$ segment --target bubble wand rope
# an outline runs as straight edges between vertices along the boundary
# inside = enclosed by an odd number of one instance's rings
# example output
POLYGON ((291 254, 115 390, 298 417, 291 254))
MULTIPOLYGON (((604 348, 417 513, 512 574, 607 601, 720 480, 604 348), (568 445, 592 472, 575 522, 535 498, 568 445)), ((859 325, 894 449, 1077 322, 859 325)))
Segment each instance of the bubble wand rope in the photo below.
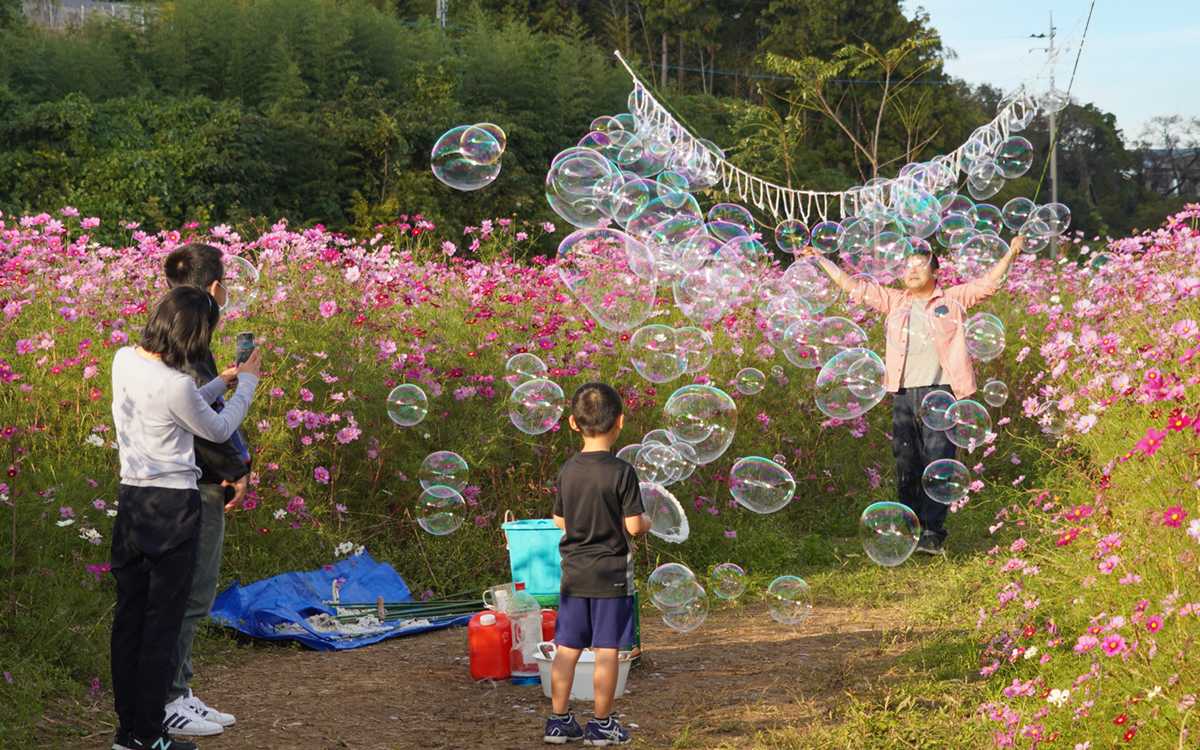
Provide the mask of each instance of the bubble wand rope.
MULTIPOLYGON (((1085 26, 1067 90, 1067 99, 1069 105, 1069 98, 1086 38, 1095 3, 1093 0, 1091 4, 1085 26)), ((1051 150, 1055 148, 1062 131, 1062 124, 1067 107, 1064 107, 1059 114, 1054 140, 1050 145, 1051 150)), ((1048 159, 1043 168, 1033 200, 1035 204, 1045 179, 1049 164, 1048 159)))
MULTIPOLYGON (((721 184, 724 192, 736 194, 743 200, 750 198, 759 209, 778 218, 794 219, 797 212, 797 203, 802 207, 800 212, 807 221, 810 210, 815 209, 823 222, 828 219, 831 205, 836 199, 842 219, 857 214, 863 204, 874 202, 883 202, 893 181, 889 180, 876 185, 856 187, 846 191, 830 192, 793 189, 765 181, 728 162, 724 157, 709 152, 721 171, 721 184)), ((615 57, 630 75, 634 83, 634 112, 644 120, 657 121, 674 130, 696 148, 704 148, 691 128, 684 125, 664 103, 660 102, 618 51, 614 51, 615 57)), ((1018 118, 1013 111, 1019 107, 1025 109, 1028 105, 1017 96, 984 127, 993 127, 1002 138, 1010 135, 1009 122, 1018 118)), ((935 157, 934 161, 944 162, 957 175, 967 157, 967 144, 963 144, 949 155, 935 157)))

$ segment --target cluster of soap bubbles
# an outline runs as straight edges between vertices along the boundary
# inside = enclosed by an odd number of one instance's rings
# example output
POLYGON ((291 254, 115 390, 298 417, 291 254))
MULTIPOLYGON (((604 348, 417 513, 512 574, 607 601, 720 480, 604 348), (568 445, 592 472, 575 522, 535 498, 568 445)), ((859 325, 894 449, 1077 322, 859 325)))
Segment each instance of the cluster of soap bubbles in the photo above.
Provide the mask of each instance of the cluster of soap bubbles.
MULTIPOLYGON (((706 620, 709 610, 707 592, 687 566, 677 563, 667 563, 656 568, 648 577, 648 591, 653 605, 660 610, 664 623, 678 632, 688 632, 696 629, 706 620)), ((764 592, 768 612, 772 618, 783 624, 794 625, 803 622, 810 613, 812 605, 810 588, 804 580, 794 576, 781 576, 770 583, 764 592)), ((746 572, 735 563, 724 563, 714 568, 710 582, 710 591, 721 599, 735 600, 747 590, 746 572)))
POLYGON ((415 503, 414 516, 422 529, 431 534, 439 536, 449 534, 459 528, 464 521, 466 504, 462 494, 467 486, 469 471, 466 461, 455 452, 439 451, 431 454, 424 459, 418 471, 418 477, 422 490, 415 503))
POLYGON ((452 188, 464 191, 478 190, 494 181, 501 171, 501 158, 506 146, 506 136, 502 129, 490 122, 473 125, 456 127, 448 131, 437 140, 431 152, 431 168, 437 179, 452 188))
MULTIPOLYGON (((948 391, 934 390, 925 396, 920 406, 920 417, 925 425, 931 429, 946 432, 949 439, 955 445, 972 451, 988 442, 992 433, 992 420, 985 407, 975 401, 967 399, 957 400, 948 391)), ((1005 386, 1003 398, 1007 399, 1007 390, 1005 386)))

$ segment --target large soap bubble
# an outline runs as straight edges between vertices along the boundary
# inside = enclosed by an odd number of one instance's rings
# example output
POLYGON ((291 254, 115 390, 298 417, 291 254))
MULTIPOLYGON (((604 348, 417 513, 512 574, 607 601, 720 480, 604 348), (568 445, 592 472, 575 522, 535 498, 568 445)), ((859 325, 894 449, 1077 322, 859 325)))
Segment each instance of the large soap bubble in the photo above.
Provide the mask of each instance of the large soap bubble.
POLYGON ((748 367, 740 370, 735 377, 735 384, 738 391, 746 395, 754 395, 762 391, 765 384, 765 375, 758 368, 748 367))
POLYGON ((421 485, 424 489, 439 485, 451 488, 462 494, 468 484, 469 468, 467 462, 458 454, 447 451, 438 451, 427 456, 423 461, 418 472, 418 478, 421 485))
POLYGON ((703 371, 711 361, 713 354, 712 336, 709 332, 695 326, 688 326, 677 329, 675 338, 677 352, 686 361, 685 373, 692 374, 703 371))
POLYGON ((528 353, 520 353, 513 356, 507 361, 505 369, 506 373, 503 379, 510 387, 515 388, 531 380, 545 378, 548 372, 547 366, 538 356, 528 353))
POLYGON ((634 443, 623 447, 616 452, 616 458, 633 465, 639 452, 643 446, 641 443, 634 443))
POLYGON ((641 496, 647 513, 651 519, 650 533, 666 541, 680 543, 686 541, 690 533, 689 526, 683 507, 671 492, 661 485, 650 482, 642 481, 640 485, 641 496))
POLYGON ((537 435, 551 430, 558 422, 565 408, 564 394, 559 384, 543 379, 536 379, 525 383, 515 389, 509 400, 509 417, 514 426, 526 434, 537 435))
POLYGON ((981 389, 985 402, 994 407, 1000 407, 1007 401, 1009 394, 1009 388, 1004 382, 997 380, 991 380, 981 389))
POLYGON ((745 572, 741 567, 733 563, 722 563, 715 568, 712 575, 711 591, 722 599, 733 600, 740 596, 745 590, 747 585, 745 572))
POLYGON ((755 456, 738 459, 731 469, 729 479, 730 493, 740 505, 756 513, 764 514, 776 512, 787 505, 794 496, 796 485, 794 479, 788 470, 772 460, 755 456))
POLYGON ((667 609, 680 606, 696 596, 695 590, 690 586, 696 582, 694 573, 684 565, 677 563, 667 563, 657 567, 648 577, 647 584, 652 604, 660 609, 667 609))
POLYGON ((1005 226, 1013 232, 1019 232, 1038 206, 1028 198, 1018 197, 1007 202, 1002 210, 1002 218, 1005 226))
POLYGON ((674 392, 663 408, 663 416, 667 428, 677 440, 690 444, 696 455, 694 463, 702 465, 710 463, 724 453, 734 438, 737 422, 737 408, 732 398, 720 389, 696 384, 684 386, 674 392))
POLYGON ((428 404, 426 396, 421 388, 412 384, 402 384, 391 391, 387 399, 388 409, 388 416, 397 424, 403 426, 412 426, 421 422, 425 417, 428 411, 428 404))
POLYGON ((838 250, 843 230, 839 223, 827 221, 816 224, 812 229, 810 237, 812 244, 825 254, 832 254, 838 250))
POLYGON ((689 632, 695 630, 706 620, 709 610, 708 599, 704 588, 694 581, 690 584, 692 595, 688 601, 680 605, 663 609, 661 615, 663 622, 677 632, 689 632))
POLYGON ((903 504, 891 502, 881 502, 872 505, 865 509, 860 519, 860 537, 865 554, 873 561, 881 565, 891 567, 901 564, 912 554, 919 540, 921 531, 919 522, 914 512, 903 504))
POLYGON ((777 246, 785 252, 792 254, 798 254, 809 244, 810 234, 808 228, 800 221, 789 219, 782 222, 776 227, 775 238, 777 246))
POLYGON ((985 313, 981 313, 974 316, 968 321, 965 332, 967 349, 970 354, 981 361, 989 361, 997 357, 1003 350, 1005 346, 1005 333, 1003 325, 995 316, 985 313))
POLYGON ((996 158, 997 166, 1004 177, 1009 179, 1022 177, 1029 169, 1033 159, 1033 148, 1029 141, 1022 137, 1014 135, 1006 139, 1002 144, 996 158))
POLYGON ((815 384, 816 405, 827 416, 845 421, 857 418, 879 403, 886 393, 886 369, 882 359, 872 351, 856 347, 837 354, 822 367, 815 384))
POLYGON ((792 364, 805 369, 814 369, 822 365, 817 346, 820 340, 820 322, 811 316, 791 316, 790 320, 795 321, 790 323, 776 344, 792 364))
POLYGON ((793 289, 796 295, 805 301, 813 313, 820 313, 830 306, 838 297, 840 290, 821 267, 818 258, 807 257, 798 259, 789 266, 783 277, 783 281, 793 289))
POLYGON ((641 481, 667 486, 675 482, 682 476, 686 469, 686 461, 676 449, 671 446, 647 441, 643 439, 642 447, 634 458, 633 465, 641 481))
POLYGON ((431 534, 440 536, 449 534, 461 526, 465 517, 465 501, 459 492, 449 487, 435 485, 423 490, 416 502, 415 511, 416 520, 423 530, 431 534))
POLYGON ((649 251, 641 242, 621 231, 609 229, 584 229, 571 234, 558 246, 559 276, 567 287, 602 326, 613 331, 626 331, 640 326, 650 314, 655 300, 654 261, 649 251))
POLYGON ((909 357, 925 352, 935 345, 935 330, 927 315, 920 311, 903 308, 894 308, 885 319, 885 336, 889 344, 899 350, 906 352, 909 357))
POLYGON ((795 625, 804 621, 812 610, 811 590, 804 580, 794 576, 782 576, 773 580, 766 590, 766 596, 768 603, 768 611, 771 617, 782 624, 795 625))
POLYGON ((953 425, 953 421, 947 413, 956 401, 955 397, 949 392, 942 390, 932 390, 924 397, 920 406, 920 416, 924 424, 931 429, 941 431, 949 429, 953 425))
POLYGON ((1051 203, 1038 208, 1031 218, 1045 223, 1051 234, 1057 236, 1062 234, 1069 227, 1071 220, 1071 213, 1069 208, 1063 204, 1057 203, 1051 203))
POLYGON ((221 282, 226 292, 226 301, 221 309, 224 314, 229 315, 244 310, 257 299, 260 275, 256 267, 249 261, 242 256, 226 255, 222 260, 224 267, 224 277, 221 282))
POLYGON ((937 502, 948 505, 960 501, 966 496, 970 480, 969 471, 965 465, 955 459, 941 459, 928 464, 922 476, 922 485, 928 496, 937 502))
POLYGON ((662 383, 673 380, 683 374, 687 365, 686 359, 680 356, 677 348, 676 329, 664 325, 652 324, 638 329, 630 339, 631 362, 635 370, 645 379, 654 383, 662 383))
POLYGON ((992 428, 992 421, 985 407, 974 401, 965 399, 957 402, 947 410, 946 416, 952 423, 947 432, 948 437, 955 445, 972 450, 983 445, 992 428))
POLYGON ((588 148, 576 148, 560 154, 552 164, 546 179, 546 197, 553 210, 566 221, 574 226, 582 228, 594 228, 607 218, 600 207, 607 194, 603 188, 619 169, 604 156, 588 148))
POLYGON ((460 126, 452 129, 441 136, 434 145, 431 155, 431 168, 437 179, 452 188, 465 191, 477 190, 491 183, 501 171, 501 159, 505 146, 503 131, 493 125, 460 126))

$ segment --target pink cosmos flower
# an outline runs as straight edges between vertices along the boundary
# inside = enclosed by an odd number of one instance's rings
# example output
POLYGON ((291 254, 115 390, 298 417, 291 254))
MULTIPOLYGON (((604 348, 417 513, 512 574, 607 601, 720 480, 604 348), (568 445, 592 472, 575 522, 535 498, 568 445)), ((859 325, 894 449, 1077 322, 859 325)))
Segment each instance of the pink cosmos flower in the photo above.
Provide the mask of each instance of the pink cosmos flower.
POLYGON ((1107 575, 1112 573, 1115 568, 1120 562, 1119 556, 1115 555, 1110 555, 1099 563, 1097 566, 1098 570, 1103 574, 1107 575))
POLYGON ((1166 431, 1157 431, 1153 429, 1149 429, 1146 437, 1138 441, 1134 447, 1134 451, 1140 452, 1144 452, 1149 456, 1154 455, 1161 446, 1166 433, 1166 431))
POLYGON ((328 484, 330 477, 328 470, 324 466, 319 466, 314 471, 314 479, 321 484, 328 484))
POLYGON ((1083 635, 1078 638, 1076 645, 1072 649, 1077 654, 1084 654, 1089 652, 1094 648, 1099 645, 1099 640, 1095 637, 1091 635, 1083 635))
POLYGON ((1164 511, 1161 522, 1163 526, 1174 528, 1179 528, 1186 517, 1189 513, 1181 506, 1177 505, 1168 508, 1164 511))
POLYGON ((1126 650, 1127 646, 1125 639, 1117 633, 1108 633, 1101 643, 1101 647, 1107 657, 1111 657, 1115 656, 1126 650))
POLYGON ((327 319, 333 316, 337 312, 338 308, 337 303, 331 300, 325 300, 320 303, 319 307, 319 311, 322 317, 327 319))

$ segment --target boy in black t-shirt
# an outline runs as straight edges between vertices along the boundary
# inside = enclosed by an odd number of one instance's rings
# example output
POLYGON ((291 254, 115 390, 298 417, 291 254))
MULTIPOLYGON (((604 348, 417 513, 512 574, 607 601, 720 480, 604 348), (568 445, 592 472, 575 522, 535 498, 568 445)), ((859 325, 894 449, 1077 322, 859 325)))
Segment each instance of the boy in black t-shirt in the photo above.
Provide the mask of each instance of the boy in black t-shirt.
POLYGON ((598 746, 630 743, 630 735, 611 715, 618 676, 618 647, 633 645, 635 612, 632 550, 628 535, 644 534, 652 526, 641 499, 637 474, 631 465, 610 454, 623 425, 622 402, 616 390, 605 383, 590 382, 579 387, 572 396, 570 427, 583 435, 583 449, 559 468, 553 523, 565 532, 560 545, 562 573, 555 637, 557 648, 552 670, 552 716, 547 720, 544 740, 555 745, 582 738, 585 745, 598 746), (595 653, 594 688, 594 718, 582 729, 569 710, 569 698, 576 665, 584 649, 591 647, 595 653))

